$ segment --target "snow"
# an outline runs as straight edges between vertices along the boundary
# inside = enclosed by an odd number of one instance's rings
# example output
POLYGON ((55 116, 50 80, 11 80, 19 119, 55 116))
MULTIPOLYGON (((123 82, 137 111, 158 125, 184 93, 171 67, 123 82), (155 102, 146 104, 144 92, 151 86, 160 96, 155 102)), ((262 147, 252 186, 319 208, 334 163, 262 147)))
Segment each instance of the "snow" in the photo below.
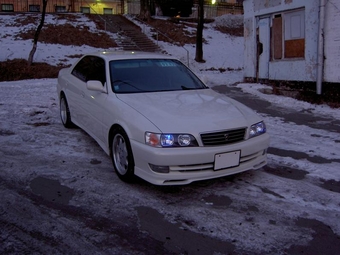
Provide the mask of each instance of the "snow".
MULTIPOLYGON (((17 40, 18 34, 23 31, 27 31, 36 28, 38 24, 30 24, 23 26, 18 26, 15 22, 12 15, 1 15, 0 17, 2 34, 4 35, 0 40, 2 50, 0 52, 0 61, 9 60, 19 58, 27 59, 30 51, 32 48, 32 40, 17 40)), ((72 64, 75 59, 71 56, 78 54, 83 54, 100 50, 104 50, 85 45, 79 46, 68 46, 56 44, 47 44, 38 42, 37 50, 34 56, 34 62, 45 62, 56 66, 59 64, 65 65, 72 64)), ((73 15, 77 18, 71 24, 76 27, 82 28, 84 26, 88 27, 90 32, 98 32, 95 24, 93 21, 89 21, 84 15, 78 14, 73 15)), ((52 15, 46 15, 45 22, 44 24, 58 25, 62 25, 66 23, 66 19, 57 18, 52 15)), ((18 20, 25 18, 25 15, 18 15, 18 20)), ((107 33, 114 38, 113 34, 107 33)))
MULTIPOLYGON (((74 160, 76 155, 79 159, 73 163, 81 165, 91 157, 102 160, 104 168, 110 169, 111 165, 105 154, 101 152, 91 139, 78 130, 65 130, 59 121, 56 88, 57 79, 42 79, 0 83, 1 96, 0 101, 0 133, 5 134, 13 132, 21 135, 0 135, 0 140, 3 148, 12 148, 13 155, 6 155, 0 150, 0 158, 9 158, 18 153, 28 153, 36 149, 38 153, 52 155, 57 162, 63 158, 68 157, 74 160), (40 131, 26 128, 27 124, 31 125, 48 122, 48 126, 40 126, 40 131), (94 148, 81 149, 91 142, 94 148), (56 137, 62 137, 56 142, 56 137)), ((307 111, 316 116, 328 117, 336 120, 340 120, 340 111, 324 105, 315 105, 285 97, 262 93, 260 89, 270 89, 270 87, 262 84, 250 84, 242 83, 243 75, 243 38, 231 36, 215 31, 212 24, 205 24, 204 36, 208 42, 203 47, 205 63, 194 62, 195 45, 187 45, 180 47, 164 42, 158 42, 159 46, 172 55, 187 63, 187 52, 189 56, 188 66, 200 76, 205 76, 210 87, 221 85, 240 88, 245 93, 251 94, 275 105, 300 112, 307 111), (235 70, 221 73, 219 68, 235 70), (217 71, 208 70, 212 68, 217 71)), ((225 186, 216 184, 213 193, 230 197, 241 207, 249 203, 245 199, 262 197, 262 202, 256 205, 261 212, 274 211, 277 215, 277 222, 282 216, 286 219, 300 216, 313 211, 318 219, 332 226, 333 231, 340 235, 340 225, 332 221, 339 213, 340 200, 336 193, 331 196, 323 189, 318 189, 318 194, 308 192, 310 183, 300 183, 298 188, 295 181, 277 178, 259 171, 253 176, 254 184, 247 185, 245 190, 239 183, 234 183, 226 190, 225 186), (263 193, 259 187, 265 187, 285 198, 286 202, 272 195, 263 193)), ((71 172, 60 169, 65 184, 72 184, 75 188, 81 190, 83 185, 90 188, 97 199, 101 199, 109 204, 121 194, 130 196, 121 209, 132 207, 135 203, 148 205, 164 213, 169 221, 176 222, 176 215, 184 215, 189 219, 194 218, 197 224, 195 228, 207 231, 225 240, 238 239, 244 247, 256 247, 255 237, 249 236, 257 232, 251 223, 240 226, 236 220, 239 216, 235 212, 217 211, 207 212, 206 208, 212 206, 210 202, 196 201, 201 207, 178 203, 159 203, 150 192, 143 192, 143 197, 139 197, 127 186, 116 189, 117 184, 109 183, 111 171, 103 172, 101 176, 89 176, 76 182, 67 178, 75 178, 71 172), (106 193, 102 192, 103 182, 108 188, 106 193)), ((340 158, 339 137, 338 133, 288 122, 278 117, 262 114, 271 138, 271 147, 303 153, 311 157, 318 156, 331 161, 323 164, 310 162, 305 159, 295 160, 294 158, 268 154, 268 166, 282 165, 308 172, 308 178, 340 181, 340 163, 331 160, 340 158)), ((1 42, 0 61, 17 58, 27 58, 32 46, 31 40, 17 40, 16 35, 20 30, 35 27, 31 24, 24 28, 15 26, 12 16, 0 15, 0 25, 2 33, 1 42)), ((39 43, 35 57, 35 62, 46 62, 53 65, 73 63, 74 59, 68 56, 99 50, 89 46, 68 46, 39 43)), ((266 231, 267 236, 280 237, 279 242, 284 243, 298 239, 303 243, 308 241, 308 236, 295 231, 291 226, 281 226, 279 235, 276 226, 268 224, 268 218, 257 218, 257 224, 266 231)), ((28 174, 34 176, 41 174, 53 176, 56 169, 42 165, 30 173, 26 168, 11 174, 11 169, 2 169, 19 180, 28 174)), ((258 246, 258 250, 275 248, 274 240, 269 238, 258 246)), ((95 29, 95 25, 82 15, 78 15, 77 23, 95 29)), ((83 200, 84 203, 95 203, 94 199, 88 202, 88 197, 81 195, 72 203, 77 203, 83 200)), ((66 22, 54 19, 52 15, 47 15, 46 23, 66 22)), ((83 167, 79 176, 85 176, 91 171, 83 167)), ((139 23, 151 37, 151 29, 139 23)), ((216 21, 220 25, 226 17, 222 17, 216 21)))
POLYGON ((269 102, 284 106, 284 107, 293 109, 301 111, 307 110, 314 113, 321 115, 328 116, 332 117, 336 119, 340 119, 340 113, 339 109, 334 109, 326 105, 317 105, 311 104, 307 102, 301 101, 288 97, 280 96, 269 94, 262 93, 261 90, 271 90, 271 87, 261 84, 249 84, 241 83, 236 86, 240 88, 245 92, 250 93, 256 96, 269 102))
POLYGON ((228 15, 224 15, 216 17, 214 21, 214 25, 217 26, 232 27, 230 28, 243 26, 243 15, 234 14, 236 15, 230 14, 226 14, 228 15))
MULTIPOLYGON (((242 89, 245 93, 250 93, 269 102, 300 111, 307 110, 313 113, 334 118, 335 119, 340 119, 340 111, 337 109, 333 109, 325 105, 313 105, 309 103, 296 100, 292 98, 261 93, 261 89, 270 89, 271 87, 261 84, 251 84, 241 83, 243 76, 242 72, 243 64, 243 37, 235 37, 220 33, 212 28, 216 25, 226 24, 229 26, 235 22, 239 24, 241 15, 225 15, 216 19, 216 23, 205 24, 204 36, 208 42, 204 46, 204 55, 205 63, 198 63, 193 60, 195 53, 195 45, 186 45, 182 47, 163 42, 157 42, 167 53, 176 57, 189 65, 192 70, 200 76, 205 78, 208 82, 208 86, 225 85, 230 86, 238 82, 237 87, 242 89), (228 71, 221 73, 218 69, 233 69, 236 71, 228 71), (187 51, 189 54, 189 62, 188 64, 187 51), (212 67, 215 71, 209 71, 212 67), (234 20, 230 21, 232 16, 234 20)), ((317 154, 326 158, 332 158, 335 156, 330 154, 340 148, 339 145, 334 143, 340 134, 319 130, 315 130, 306 126, 296 126, 291 123, 285 123, 281 120, 273 117, 265 116, 268 129, 272 137, 271 144, 275 147, 298 150, 311 155, 317 154), (310 137, 311 133, 317 133, 326 138, 321 145, 316 137, 310 137), (302 134, 305 134, 306 139, 303 139, 302 134)), ((0 40, 2 47, 0 54, 0 61, 18 58, 27 58, 32 45, 31 40, 16 40, 16 35, 22 30, 34 28, 36 24, 30 24, 23 28, 16 26, 11 15, 1 15, 0 18, 1 29, 5 35, 0 40)), ((46 62, 52 65, 65 64, 72 64, 75 59, 67 56, 102 50, 91 47, 85 45, 81 46, 68 46, 53 44, 38 43, 38 46, 34 61, 39 62, 46 62)), ((42 81, 32 80, 12 82, 4 82, 0 83, 1 88, 14 87, 18 89, 24 84, 32 88, 31 84, 38 84, 42 81)), ((95 31, 95 24, 79 13, 78 17, 74 24, 88 26, 90 30, 95 31)), ((339 164, 331 164, 333 166, 326 170, 330 174, 329 178, 340 180, 340 172, 334 170, 339 169, 339 164)), ((54 18, 52 14, 46 16, 45 24, 64 24, 66 20, 54 18)), ((25 89, 25 93, 30 92, 31 97, 26 97, 26 103, 32 105, 38 98, 34 97, 35 91, 25 89)), ((52 80, 41 82, 49 86, 54 87, 56 80, 52 80)), ((151 35, 150 28, 142 24, 138 24, 144 28, 145 33, 151 35)), ((325 178, 325 171, 314 171, 313 174, 320 172, 320 177, 325 178)), ((55 95, 51 94, 49 96, 55 97, 55 95)))

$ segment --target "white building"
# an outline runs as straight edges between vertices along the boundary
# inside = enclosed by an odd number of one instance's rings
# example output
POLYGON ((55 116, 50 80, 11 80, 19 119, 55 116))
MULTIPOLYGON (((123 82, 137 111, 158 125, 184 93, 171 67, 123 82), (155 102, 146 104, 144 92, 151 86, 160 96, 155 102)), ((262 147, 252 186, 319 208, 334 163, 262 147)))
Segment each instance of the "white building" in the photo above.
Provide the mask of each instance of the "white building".
POLYGON ((322 82, 340 83, 340 0, 244 0, 243 4, 244 8, 245 59, 244 60, 245 78, 251 78, 269 80, 298 81, 316 82, 321 89, 322 82))

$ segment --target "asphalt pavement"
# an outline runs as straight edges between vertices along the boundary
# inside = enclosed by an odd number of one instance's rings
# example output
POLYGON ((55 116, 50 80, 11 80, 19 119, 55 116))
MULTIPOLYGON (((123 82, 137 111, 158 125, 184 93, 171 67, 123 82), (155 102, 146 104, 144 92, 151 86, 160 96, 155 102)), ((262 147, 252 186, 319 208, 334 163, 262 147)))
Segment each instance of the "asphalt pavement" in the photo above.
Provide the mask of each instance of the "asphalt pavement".
MULTIPOLYGON (((339 163, 338 151, 334 153, 333 159, 299 151, 294 151, 294 147, 271 146, 268 151, 269 157, 278 156, 278 160, 257 171, 249 171, 234 176, 193 183, 185 186, 163 187, 151 185, 141 180, 131 184, 123 183, 114 173, 110 159, 92 138, 79 129, 65 129, 59 120, 59 107, 53 83, 30 84, 30 94, 20 86, 2 85, 3 96, 0 101, 0 254, 168 254, 291 255, 305 254, 312 255, 338 255, 340 250, 339 196, 340 182, 329 178, 322 179, 313 175, 308 167, 294 167, 299 162, 324 170, 339 163), (291 160, 287 165, 280 158, 287 158, 291 160)), ((323 130, 340 134, 340 121, 332 118, 273 104, 250 94, 244 93, 235 86, 214 86, 214 90, 224 93, 262 114, 279 118, 290 124, 287 128, 293 128, 297 125, 312 127, 314 136, 323 130)), ((333 141, 340 146, 340 139, 333 141)))
MULTIPOLYGON (((285 107, 285 105, 279 106, 273 104, 254 95, 242 92, 242 90, 236 87, 222 85, 213 87, 213 89, 221 93, 225 94, 234 99, 244 104, 260 113, 269 114, 267 115, 278 117, 283 119, 287 122, 291 122, 300 125, 304 125, 308 126, 312 128, 325 130, 327 131, 340 133, 340 121, 330 117, 317 115, 313 114, 307 110, 303 111, 296 110, 289 108, 285 107)), ((339 143, 340 141, 340 135, 339 137, 339 143)))

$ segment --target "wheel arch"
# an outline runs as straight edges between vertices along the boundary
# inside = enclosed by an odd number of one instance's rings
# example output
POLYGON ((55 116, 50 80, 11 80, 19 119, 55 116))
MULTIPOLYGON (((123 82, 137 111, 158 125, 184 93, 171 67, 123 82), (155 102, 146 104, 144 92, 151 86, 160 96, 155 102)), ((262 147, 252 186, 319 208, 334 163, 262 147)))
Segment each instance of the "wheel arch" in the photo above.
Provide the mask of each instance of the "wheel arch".
MULTIPOLYGON (((111 126, 108 136, 109 152, 109 154, 113 162, 113 157, 112 142, 114 138, 114 134, 116 133, 116 130, 119 130, 118 134, 119 133, 123 136, 126 141, 127 151, 128 149, 131 161, 133 168, 132 173, 134 176, 134 165, 135 167, 134 153, 133 153, 129 135, 122 125, 116 123, 111 126)), ((125 179, 125 181, 128 181, 129 178, 131 178, 131 176, 127 178, 125 178, 119 175, 119 177, 125 179)))
POLYGON ((109 130, 107 139, 109 146, 109 150, 111 150, 111 144, 110 144, 113 137, 114 131, 118 128, 122 129, 123 131, 126 135, 129 140, 129 142, 134 139, 134 136, 132 134, 133 131, 127 126, 123 124, 125 123, 116 123, 112 124, 109 130))
MULTIPOLYGON (((117 123, 116 123, 112 125, 108 133, 108 138, 107 136, 108 142, 109 151, 111 154, 112 149, 112 145, 111 142, 113 138, 115 131, 115 130, 120 129, 124 132, 129 140, 130 140, 130 138, 129 134, 126 129, 127 128, 124 128, 121 124, 117 123)), ((129 142, 130 144, 130 141, 129 142)))
POLYGON ((122 128, 124 130, 121 125, 117 124, 113 124, 110 129, 108 133, 108 145, 110 153, 111 153, 112 149, 112 146, 111 142, 113 138, 114 133, 117 128, 122 128))
POLYGON ((60 98, 65 97, 66 100, 66 96, 64 91, 62 89, 59 94, 59 99, 62 99, 60 98))

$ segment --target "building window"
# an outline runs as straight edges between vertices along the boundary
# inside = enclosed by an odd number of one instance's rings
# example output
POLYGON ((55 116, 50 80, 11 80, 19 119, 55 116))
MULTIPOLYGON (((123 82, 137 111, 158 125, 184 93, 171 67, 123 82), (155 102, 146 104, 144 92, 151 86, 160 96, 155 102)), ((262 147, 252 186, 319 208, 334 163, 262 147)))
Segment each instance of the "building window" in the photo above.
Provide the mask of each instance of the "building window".
POLYGON ((55 12, 60 13, 66 12, 66 6, 55 6, 55 12))
POLYGON ((90 13, 90 7, 80 7, 80 12, 83 13, 90 13))
POLYGON ((104 8, 103 10, 104 14, 113 14, 113 9, 111 8, 104 8))
POLYGON ((1 10, 5 12, 13 12, 14 10, 13 4, 2 4, 1 6, 1 10))
POLYGON ((29 5, 29 11, 32 12, 40 12, 40 5, 29 5))
POLYGON ((272 31, 271 35, 272 47, 271 51, 272 59, 276 60, 281 59, 300 58, 304 58, 305 50, 305 19, 304 10, 299 10, 297 11, 287 12, 273 15, 272 26, 272 31))

